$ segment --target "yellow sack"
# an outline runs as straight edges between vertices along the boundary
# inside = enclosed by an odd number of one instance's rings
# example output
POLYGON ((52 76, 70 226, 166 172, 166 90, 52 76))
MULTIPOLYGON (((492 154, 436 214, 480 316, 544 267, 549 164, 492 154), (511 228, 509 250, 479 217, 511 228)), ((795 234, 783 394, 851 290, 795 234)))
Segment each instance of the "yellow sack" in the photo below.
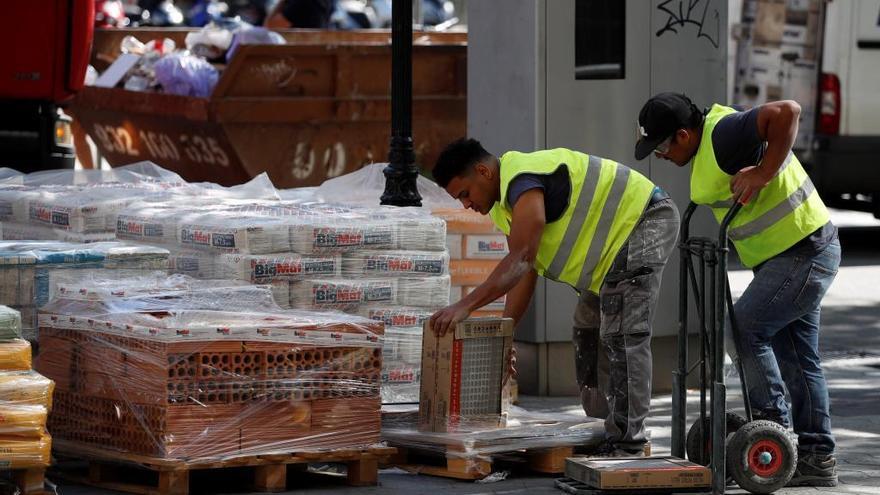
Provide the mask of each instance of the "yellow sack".
POLYGON ((19 469, 37 467, 46 467, 50 465, 51 457, 51 436, 44 430, 39 438, 32 439, 17 437, 0 437, 0 469, 19 469))
POLYGON ((22 339, 15 339, 10 341, 0 343, 0 370, 10 371, 15 370, 30 370, 32 366, 31 347, 29 342, 22 339))
POLYGON ((30 371, 0 371, 0 403, 9 403, 27 405, 42 405, 51 411, 52 399, 52 394, 54 390, 54 382, 31 369, 30 371))
POLYGON ((30 437, 39 438, 45 430, 48 412, 44 406, 38 405, 21 405, 6 403, 0 403, 0 436, 30 437))

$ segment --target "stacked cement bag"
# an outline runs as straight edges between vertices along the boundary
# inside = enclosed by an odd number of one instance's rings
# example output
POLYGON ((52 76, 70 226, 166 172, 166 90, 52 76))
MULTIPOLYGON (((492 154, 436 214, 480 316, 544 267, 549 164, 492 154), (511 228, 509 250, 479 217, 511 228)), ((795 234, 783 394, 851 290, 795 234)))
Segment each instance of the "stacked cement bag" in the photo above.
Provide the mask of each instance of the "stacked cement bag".
MULTIPOLYGON (((72 242, 97 242, 115 239, 117 215, 120 211, 133 202, 146 198, 169 197, 168 185, 144 181, 131 183, 114 181, 102 182, 98 181, 84 184, 47 184, 29 185, 0 183, 0 234, 4 240, 56 240, 72 242)), ((60 182, 65 177, 71 181, 76 177, 74 171, 64 172, 55 172, 60 182)))
POLYGON ((47 418, 55 383, 32 370, 31 347, 27 340, 20 339, 20 315, 14 310, 5 306, 0 306, 0 463, 6 468, 17 469, 48 466, 50 462, 51 438, 46 430, 47 418))
POLYGON ((163 248, 118 242, 101 242, 86 244, 55 241, 1 241, 0 246, 0 304, 5 304, 20 312, 24 339, 36 340, 37 310, 48 302, 57 281, 73 271, 81 275, 101 273, 123 278, 167 269, 169 252, 163 248))
POLYGON ((426 308, 390 306, 371 306, 362 310, 362 315, 370 319, 383 322, 385 326, 385 338, 383 343, 382 382, 381 393, 383 403, 405 403, 418 401, 421 378, 422 335, 424 322, 430 318, 432 311, 426 308))

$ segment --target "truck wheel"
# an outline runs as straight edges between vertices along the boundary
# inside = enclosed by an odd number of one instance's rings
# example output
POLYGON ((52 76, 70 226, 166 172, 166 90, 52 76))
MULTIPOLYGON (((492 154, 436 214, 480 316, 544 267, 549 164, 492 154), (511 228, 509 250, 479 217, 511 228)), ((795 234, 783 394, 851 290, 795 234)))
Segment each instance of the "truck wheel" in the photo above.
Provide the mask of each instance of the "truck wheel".
MULTIPOLYGON (((686 448, 687 456, 690 461, 704 466, 708 466, 710 461, 712 451, 710 417, 706 416, 705 420, 702 425, 699 419, 694 422, 688 432, 686 439, 686 448), (704 437, 703 433, 705 431, 710 433, 704 437)), ((747 423, 746 418, 736 413, 730 412, 726 412, 726 428, 728 440, 741 427, 747 423)))
POLYGON ((728 443, 727 450, 727 472, 741 488, 755 494, 770 494, 782 488, 790 481, 797 464, 797 449, 785 429, 777 423, 765 420, 748 422, 734 434, 728 443))

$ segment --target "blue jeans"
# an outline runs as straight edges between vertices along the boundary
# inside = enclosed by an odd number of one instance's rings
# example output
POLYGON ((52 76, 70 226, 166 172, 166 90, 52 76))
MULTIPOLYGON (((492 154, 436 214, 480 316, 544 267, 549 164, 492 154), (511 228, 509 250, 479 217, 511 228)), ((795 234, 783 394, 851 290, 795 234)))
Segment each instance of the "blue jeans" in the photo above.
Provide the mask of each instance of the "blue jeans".
POLYGON ((820 364, 818 341, 820 325, 820 303, 836 275, 841 257, 840 242, 836 239, 818 254, 804 254, 794 250, 776 256, 756 268, 754 279, 734 306, 734 312, 739 330, 739 348, 747 381, 749 397, 757 417, 776 421, 787 427, 793 425, 801 452, 828 454, 834 451, 835 441, 831 433, 828 387, 820 364), (786 388, 791 399, 791 407, 785 400, 786 388))

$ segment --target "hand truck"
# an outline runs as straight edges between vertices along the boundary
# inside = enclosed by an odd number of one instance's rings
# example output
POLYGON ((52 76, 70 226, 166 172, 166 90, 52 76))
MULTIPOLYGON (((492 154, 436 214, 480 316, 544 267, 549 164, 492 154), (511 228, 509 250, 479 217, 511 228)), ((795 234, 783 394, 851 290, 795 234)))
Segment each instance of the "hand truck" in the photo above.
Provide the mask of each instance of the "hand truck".
POLYGON ((673 373, 672 418, 672 455, 683 459, 686 454, 690 461, 711 467, 712 475, 711 494, 724 495, 729 475, 741 488, 756 494, 772 493, 786 485, 793 475, 797 462, 797 449, 787 431, 778 423, 765 420, 755 420, 749 398, 747 384, 740 358, 739 331, 733 311, 733 303, 727 274, 728 240, 728 227, 742 207, 739 202, 734 205, 721 222, 717 240, 709 237, 690 237, 689 223, 698 206, 692 201, 684 212, 680 235, 680 280, 678 354, 677 368, 673 373), (724 332, 728 316, 736 352, 735 364, 741 380, 745 417, 727 410, 724 370, 725 343, 724 332), (699 323, 699 359, 691 365, 688 361, 689 289, 693 292, 699 323), (685 436, 687 412, 687 377, 699 369, 699 417, 685 436))

